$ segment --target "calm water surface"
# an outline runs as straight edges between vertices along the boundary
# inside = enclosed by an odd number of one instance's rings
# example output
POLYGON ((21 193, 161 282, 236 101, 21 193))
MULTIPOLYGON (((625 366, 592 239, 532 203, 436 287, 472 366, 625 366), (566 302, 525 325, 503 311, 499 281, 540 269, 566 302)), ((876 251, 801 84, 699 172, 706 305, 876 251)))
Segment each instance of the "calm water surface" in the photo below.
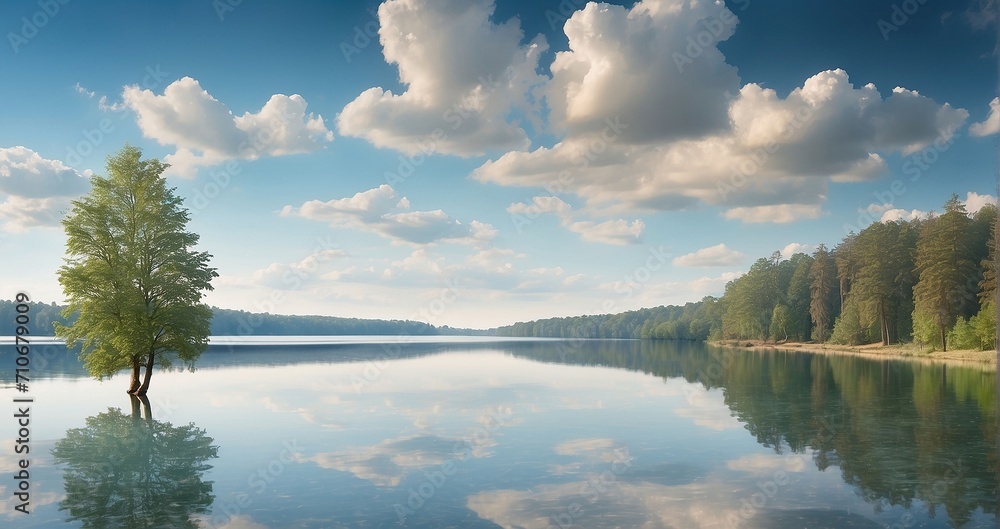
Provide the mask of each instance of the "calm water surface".
POLYGON ((13 399, 11 347, 0 348, 6 420, 0 421, 0 523, 4 527, 141 527, 254 529, 370 527, 485 528, 824 528, 997 527, 996 372, 972 368, 786 353, 710 349, 701 345, 628 341, 493 341, 400 344, 390 343, 282 344, 214 346, 199 359, 197 371, 156 372, 148 403, 128 399, 123 376, 102 383, 87 378, 72 354, 39 352, 32 371, 30 516, 16 512, 13 399))

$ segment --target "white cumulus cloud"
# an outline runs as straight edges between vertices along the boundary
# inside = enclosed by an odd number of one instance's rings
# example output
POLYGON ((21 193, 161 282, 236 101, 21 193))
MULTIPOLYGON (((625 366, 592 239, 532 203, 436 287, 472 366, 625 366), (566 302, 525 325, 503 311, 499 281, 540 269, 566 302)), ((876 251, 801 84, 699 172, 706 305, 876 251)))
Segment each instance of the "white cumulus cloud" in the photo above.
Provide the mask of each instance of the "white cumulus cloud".
POLYGON ((144 136, 164 145, 174 145, 178 151, 165 157, 165 162, 172 164, 171 171, 182 176, 191 176, 197 167, 217 164, 232 159, 254 160, 262 156, 278 156, 311 152, 321 149, 324 142, 333 141, 333 133, 326 128, 322 116, 306 112, 307 102, 299 95, 274 94, 258 112, 236 115, 224 104, 213 97, 194 78, 184 77, 167 86, 161 96, 135 86, 126 86, 122 93, 123 103, 135 113, 138 125, 144 136))
POLYGON ((814 251, 815 247, 812 245, 793 242, 785 246, 780 252, 782 258, 787 259, 798 253, 810 254, 814 251))
POLYGON ((3 230, 20 232, 35 227, 56 227, 65 213, 70 210, 70 201, 89 191, 89 172, 81 173, 57 160, 46 159, 36 152, 23 146, 9 148, 0 148, 0 219, 3 223, 3 230))
POLYGON ((975 192, 967 192, 966 200, 964 202, 966 209, 970 214, 974 214, 981 210, 985 205, 997 205, 997 198, 989 194, 981 195, 975 192))
POLYGON ((723 213, 724 218, 740 220, 746 223, 772 223, 783 224, 805 219, 815 219, 820 217, 823 213, 822 207, 818 205, 782 204, 780 205, 773 205, 750 207, 740 207, 727 210, 723 213))
POLYGON ((676 266, 689 267, 703 267, 732 266, 741 263, 746 256, 740 252, 730 249, 724 244, 719 244, 714 246, 703 248, 691 253, 686 254, 673 259, 672 263, 676 266))
POLYGON ((630 222, 623 219, 616 219, 599 222, 587 220, 576 220, 580 214, 574 211, 571 205, 556 196, 537 196, 532 198, 531 203, 513 203, 506 209, 511 214, 516 226, 521 226, 542 214, 554 214, 559 220, 561 225, 570 231, 579 235, 583 241, 615 245, 621 245, 632 244, 641 242, 646 223, 641 220, 637 219, 630 222))
POLYGON ((1000 96, 992 100, 990 104, 990 112, 986 120, 969 125, 969 131, 972 136, 981 137, 996 134, 1000 131, 1000 96))
POLYGON ((497 232, 491 225, 474 220, 466 224, 454 219, 441 210, 425 211, 408 211, 409 201, 400 197, 391 186, 384 184, 379 187, 344 198, 325 201, 311 200, 297 207, 287 205, 279 212, 283 216, 296 216, 329 223, 334 226, 345 226, 373 232, 398 243, 421 245, 443 242, 451 242, 463 244, 484 245, 495 239, 497 232))
POLYGON ((533 116, 537 111, 526 96, 543 80, 537 73, 539 55, 547 49, 544 36, 522 45, 524 35, 516 18, 498 24, 491 20, 495 7, 493 0, 388 0, 378 10, 380 40, 386 62, 398 66, 400 82, 407 87, 399 95, 379 87, 369 88, 344 107, 338 118, 338 131, 344 135, 364 138, 379 147, 391 148, 411 154, 420 151, 467 156, 480 154, 491 148, 522 148, 528 145, 527 135, 520 125, 505 118, 515 108, 533 116))

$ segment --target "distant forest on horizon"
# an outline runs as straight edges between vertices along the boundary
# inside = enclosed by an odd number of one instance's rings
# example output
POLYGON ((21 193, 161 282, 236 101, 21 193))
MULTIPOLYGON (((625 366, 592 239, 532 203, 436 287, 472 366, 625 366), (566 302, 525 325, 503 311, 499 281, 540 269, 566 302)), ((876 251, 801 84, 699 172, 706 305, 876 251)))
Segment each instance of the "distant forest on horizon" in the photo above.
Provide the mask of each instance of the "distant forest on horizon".
MULTIPOLYGON (((351 335, 421 335, 486 334, 490 332, 471 329, 461 329, 444 326, 439 327, 418 321, 349 318, 326 316, 306 316, 257 313, 212 307, 213 314, 210 333, 214 336, 351 335)), ((36 336, 53 336, 53 323, 58 322, 69 325, 75 318, 66 319, 61 316, 64 307, 53 303, 31 303, 29 331, 36 336)), ((0 322, 10 322, 10 332, 3 327, 4 323, 0 323, 0 336, 12 334, 16 303, 10 300, 0 300, 0 322)))

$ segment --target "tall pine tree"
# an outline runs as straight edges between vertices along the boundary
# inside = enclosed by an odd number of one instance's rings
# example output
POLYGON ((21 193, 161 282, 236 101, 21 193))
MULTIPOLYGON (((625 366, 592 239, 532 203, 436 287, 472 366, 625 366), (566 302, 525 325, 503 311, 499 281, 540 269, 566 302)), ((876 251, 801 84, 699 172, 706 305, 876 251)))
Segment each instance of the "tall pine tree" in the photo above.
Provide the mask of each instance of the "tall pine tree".
POLYGON ((914 320, 931 322, 937 329, 942 350, 947 351, 947 331, 956 321, 964 305, 963 296, 968 278, 977 276, 977 263, 973 260, 976 253, 968 236, 971 225, 971 220, 958 196, 953 194, 944 206, 945 212, 939 217, 925 222, 918 237, 916 265, 919 279, 914 289, 914 320))
POLYGON ((839 281, 837 275, 837 269, 832 255, 822 243, 814 253, 813 260, 809 274, 810 284, 810 300, 809 311, 811 318, 815 325, 814 338, 822 343, 829 339, 832 327, 832 323, 836 315, 839 298, 839 281))

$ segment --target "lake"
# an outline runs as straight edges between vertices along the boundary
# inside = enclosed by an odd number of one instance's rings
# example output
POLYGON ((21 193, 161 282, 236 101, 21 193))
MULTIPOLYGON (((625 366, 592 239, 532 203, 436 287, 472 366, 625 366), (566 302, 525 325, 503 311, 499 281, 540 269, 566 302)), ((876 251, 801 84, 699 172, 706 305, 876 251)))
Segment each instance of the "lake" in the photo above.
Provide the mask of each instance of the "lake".
POLYGON ((7 396, 0 457, 0 519, 3 527, 195 527, 236 529, 424 527, 429 528, 881 528, 994 527, 998 526, 996 373, 984 368, 781 352, 754 352, 675 342, 448 339, 444 341, 366 337, 355 340, 259 340, 253 343, 216 343, 199 358, 196 371, 155 372, 147 404, 125 394, 126 376, 100 382, 87 378, 75 357, 57 346, 35 352, 30 389, 30 514, 17 513, 15 435, 14 355, 9 345, 0 348, 0 376, 7 396))

